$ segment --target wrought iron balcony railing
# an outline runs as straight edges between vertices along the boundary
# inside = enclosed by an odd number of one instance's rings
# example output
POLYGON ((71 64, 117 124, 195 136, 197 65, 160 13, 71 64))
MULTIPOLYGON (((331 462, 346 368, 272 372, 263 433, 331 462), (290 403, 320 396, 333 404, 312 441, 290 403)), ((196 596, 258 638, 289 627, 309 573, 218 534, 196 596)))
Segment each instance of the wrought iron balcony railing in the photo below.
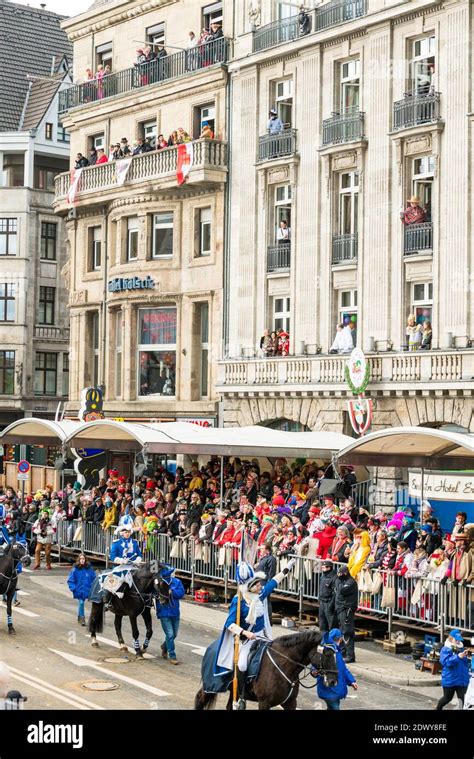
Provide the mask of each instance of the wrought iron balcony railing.
POLYGON ((322 141, 323 147, 345 143, 358 141, 364 138, 364 112, 348 110, 343 112, 334 112, 330 118, 323 121, 323 137, 322 141))
POLYGON ((220 38, 188 50, 179 52, 105 76, 100 80, 93 79, 80 84, 73 85, 59 94, 59 114, 63 113, 72 108, 98 102, 111 97, 131 92, 138 89, 165 82, 217 64, 226 63, 229 57, 230 43, 229 38, 220 38))
POLYGON ((406 225, 404 231, 404 255, 412 255, 421 252, 428 251, 432 252, 433 242, 433 226, 432 222, 425 222, 423 223, 406 225))
POLYGON ((314 31, 320 31, 358 18, 366 14, 366 0, 333 0, 315 10, 307 12, 304 21, 299 14, 267 24, 256 29, 253 35, 253 52, 259 52, 278 45, 298 39, 314 31))
POLYGON ((259 137, 258 158, 258 162, 263 162, 294 154, 296 151, 296 143, 297 129, 286 129, 278 134, 268 134, 259 137))
POLYGON ((332 242, 332 264, 336 265, 345 263, 349 263, 357 261, 358 251, 358 233, 353 234, 347 234, 334 236, 332 242))
POLYGON ((393 130, 395 131, 431 123, 437 123, 440 119, 440 93, 432 92, 421 94, 415 91, 405 93, 404 99, 394 102, 393 111, 393 130))
POLYGON ((283 241, 276 245, 269 246, 267 250, 267 273, 283 270, 289 270, 291 261, 291 242, 283 242, 283 241))

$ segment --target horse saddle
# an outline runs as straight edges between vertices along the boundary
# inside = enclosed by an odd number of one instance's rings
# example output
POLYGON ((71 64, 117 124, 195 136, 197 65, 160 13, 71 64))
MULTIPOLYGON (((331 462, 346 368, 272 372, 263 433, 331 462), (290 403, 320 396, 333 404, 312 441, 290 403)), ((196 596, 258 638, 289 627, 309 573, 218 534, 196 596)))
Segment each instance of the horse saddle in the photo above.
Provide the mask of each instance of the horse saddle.
POLYGON ((271 640, 257 639, 252 642, 248 661, 247 674, 247 683, 257 678, 259 674, 264 654, 269 646, 271 646, 272 642, 271 640))

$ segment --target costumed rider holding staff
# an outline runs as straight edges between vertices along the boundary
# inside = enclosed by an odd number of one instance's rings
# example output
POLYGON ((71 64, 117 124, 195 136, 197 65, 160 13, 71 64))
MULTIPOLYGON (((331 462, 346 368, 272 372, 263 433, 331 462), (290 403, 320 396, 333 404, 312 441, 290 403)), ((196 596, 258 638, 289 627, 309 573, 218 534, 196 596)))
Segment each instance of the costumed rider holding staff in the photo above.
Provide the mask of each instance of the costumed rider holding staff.
MULTIPOLYGON (((245 685, 247 673, 248 662, 252 641, 258 638, 272 640, 270 623, 268 613, 267 600, 270 595, 279 585, 296 563, 294 559, 289 561, 287 567, 264 585, 265 573, 254 571, 250 564, 243 562, 238 565, 237 572, 238 594, 233 598, 221 637, 216 662, 218 669, 230 671, 236 663, 235 675, 239 698, 237 709, 245 709, 245 685)), ((237 694, 234 690, 234 702, 237 694)))
POLYGON ((103 594, 103 600, 106 605, 106 608, 110 608, 111 597, 114 595, 121 599, 124 595, 125 585, 131 585, 130 565, 140 565, 142 562, 142 553, 140 548, 138 542, 131 537, 132 533, 130 524, 126 523, 119 526, 115 533, 119 535, 118 539, 114 540, 112 544, 109 556, 109 560, 116 565, 111 573, 106 573, 99 578, 103 594))

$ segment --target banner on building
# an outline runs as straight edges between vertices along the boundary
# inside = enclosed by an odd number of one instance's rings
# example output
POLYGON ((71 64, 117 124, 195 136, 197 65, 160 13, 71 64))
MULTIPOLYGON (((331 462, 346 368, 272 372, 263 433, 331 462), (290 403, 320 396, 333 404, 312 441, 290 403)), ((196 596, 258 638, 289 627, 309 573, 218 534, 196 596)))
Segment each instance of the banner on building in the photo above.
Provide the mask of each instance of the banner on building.
POLYGON ((455 501, 474 502, 474 474, 470 473, 460 473, 448 474, 440 472, 436 472, 424 473, 423 490, 422 494, 422 477, 421 472, 409 471, 409 495, 418 498, 423 497, 430 500, 444 500, 455 501))
POLYGON ((122 186, 126 179, 131 163, 131 159, 129 158, 119 160, 115 161, 115 172, 117 185, 122 186))
POLYGON ((184 143, 177 146, 178 153, 177 156, 177 181, 179 185, 184 184, 193 164, 193 143, 184 143))
POLYGON ((74 204, 79 183, 83 168, 79 168, 77 169, 73 169, 70 174, 70 185, 68 193, 68 203, 72 205, 74 204))

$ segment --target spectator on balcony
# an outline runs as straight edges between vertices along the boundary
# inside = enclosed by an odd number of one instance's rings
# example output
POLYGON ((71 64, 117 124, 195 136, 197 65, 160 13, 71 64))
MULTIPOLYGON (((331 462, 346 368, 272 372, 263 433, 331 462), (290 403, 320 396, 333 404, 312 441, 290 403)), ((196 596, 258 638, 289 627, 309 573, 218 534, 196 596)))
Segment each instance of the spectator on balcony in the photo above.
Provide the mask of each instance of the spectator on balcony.
POLYGON ((95 77, 97 84, 97 99, 103 99, 104 95, 104 88, 103 79, 105 75, 105 71, 103 65, 99 63, 95 77))
POLYGON ((269 330, 265 328, 263 335, 260 340, 260 349, 265 357, 273 355, 273 348, 272 341, 269 330))
POLYGON ((289 339, 290 341, 289 333, 282 329, 277 331, 278 346, 277 351, 278 355, 285 356, 289 355, 289 339))
POLYGON ((168 140, 168 147, 172 147, 178 144, 178 133, 175 129, 171 134, 168 140))
POLYGON ((89 165, 91 166, 96 165, 98 156, 97 154, 97 150, 94 146, 90 149, 89 156, 89 165))
POLYGON ((112 159, 110 160, 118 160, 123 159, 124 155, 122 151, 120 143, 111 146, 112 150, 112 159))
POLYGON ((128 138, 122 138, 120 143, 120 147, 122 152, 123 157, 130 156, 132 155, 132 150, 128 142, 128 138))
POLYGON ((281 220, 277 232, 277 242, 279 246, 290 242, 291 236, 291 230, 286 220, 281 220))
POLYGON ((108 159, 103 149, 98 147, 97 152, 97 156, 96 165, 103 164, 108 162, 108 159))
POLYGON ((157 138, 156 145, 156 149, 158 150, 163 149, 168 147, 168 141, 164 138, 163 134, 159 134, 157 138))
POLYGON ((151 148, 146 142, 143 138, 139 138, 138 143, 136 147, 133 151, 133 156, 152 151, 151 150, 151 148))
POLYGON ((303 4, 302 6, 301 4, 300 9, 298 16, 298 28, 299 36, 303 36, 309 33, 311 29, 311 21, 309 16, 303 4))
POLYGON ((407 225, 424 223, 426 219, 426 214, 424 209, 419 205, 420 199, 418 196, 414 195, 407 201, 407 208, 399 214, 403 224, 407 225))
POLYGON ((208 122, 204 122, 202 126, 201 135, 200 133, 200 138, 213 139, 214 139, 214 133, 210 126, 208 122))
POLYGON ((414 314, 410 314, 407 320, 406 332, 408 344, 408 351, 415 351, 419 349, 421 345, 422 341, 422 326, 416 322, 416 318, 414 314))
POLYGON ((189 142, 193 141, 192 140, 191 136, 181 127, 177 129, 177 144, 181 144, 189 142))
POLYGON ((432 329, 431 322, 425 320, 423 327, 422 339, 420 348, 423 350, 430 350, 432 346, 432 329))
POLYGON ((355 328, 355 324, 350 321, 345 326, 342 324, 337 325, 337 330, 336 335, 330 350, 331 353, 350 354, 354 348, 353 331, 355 328))
POLYGON ((273 135, 277 135, 284 131, 284 126, 282 120, 278 117, 278 113, 275 109, 271 109, 269 113, 269 120, 267 126, 267 130, 268 134, 273 135))
POLYGON ((188 33, 188 41, 186 45, 187 50, 186 55, 186 69, 189 71, 193 71, 197 69, 198 65, 199 54, 197 48, 198 44, 198 40, 193 30, 188 33))
POLYGON ((217 22, 212 22, 210 25, 210 33, 206 40, 207 43, 212 42, 223 37, 223 32, 221 24, 217 22))
POLYGON ((75 169, 83 168, 87 166, 89 166, 89 161, 86 157, 81 154, 83 153, 78 153, 76 159, 75 165, 75 169))

